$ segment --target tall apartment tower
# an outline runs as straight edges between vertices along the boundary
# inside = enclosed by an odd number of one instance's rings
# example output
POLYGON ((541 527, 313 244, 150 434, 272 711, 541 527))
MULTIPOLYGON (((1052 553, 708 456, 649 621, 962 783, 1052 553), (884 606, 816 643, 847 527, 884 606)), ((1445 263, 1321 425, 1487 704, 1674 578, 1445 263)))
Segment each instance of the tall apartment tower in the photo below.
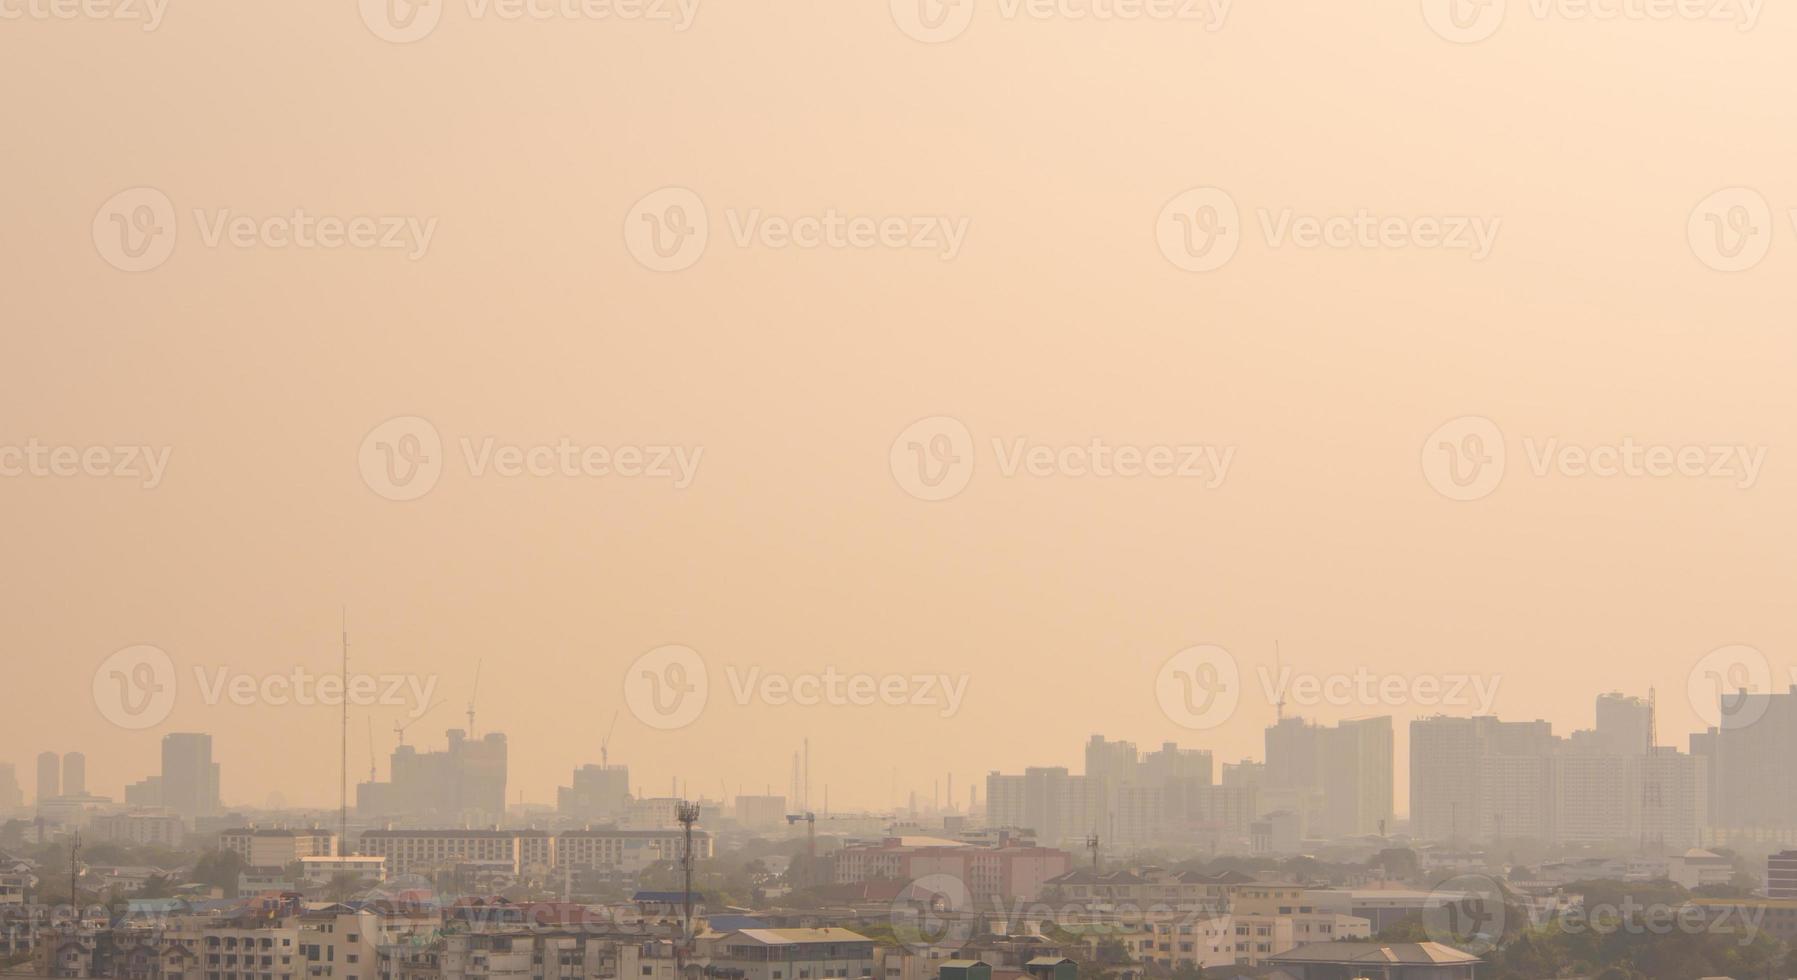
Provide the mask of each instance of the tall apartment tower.
POLYGON ((1797 766, 1791 765, 1792 748, 1797 745, 1797 685, 1782 693, 1757 694, 1744 691, 1721 696, 1721 726, 1714 731, 1712 745, 1715 792, 1715 822, 1722 826, 1734 828, 1789 826, 1797 822, 1797 766))
POLYGON ((0 763, 0 811, 15 810, 24 807, 24 794, 18 782, 15 768, 12 763, 0 763))
POLYGON ((40 804, 62 795, 60 757, 56 752, 42 752, 37 758, 36 801, 40 804))
POLYGON ((85 756, 82 752, 69 752, 62 757, 62 794, 66 796, 83 796, 87 793, 86 782, 85 756))
POLYGON ((1394 806, 1394 741, 1392 720, 1389 716, 1340 722, 1334 727, 1321 727, 1296 716, 1283 718, 1264 732, 1267 758, 1262 795, 1264 805, 1302 815, 1302 833, 1308 836, 1341 837, 1373 835, 1389 832, 1394 806))
POLYGON ((1339 837, 1389 834, 1394 811, 1394 735, 1392 718, 1385 716, 1340 722, 1334 729, 1325 729, 1321 747, 1321 775, 1325 812, 1325 823, 1330 833, 1339 837))
POLYGON ((1503 722, 1492 716, 1465 718, 1439 716, 1411 722, 1411 814, 1413 838, 1430 841, 1489 840, 1500 838, 1554 838, 1555 740, 1547 721, 1503 722))
POLYGON ((177 814, 189 819, 216 815, 219 810, 219 767, 212 759, 212 740, 210 735, 197 733, 172 733, 164 736, 162 744, 161 794, 163 803, 177 814))
POLYGON ((1596 734, 1605 752, 1622 756, 1641 756, 1647 753, 1652 723, 1652 710, 1646 699, 1615 693, 1599 695, 1596 702, 1596 734))

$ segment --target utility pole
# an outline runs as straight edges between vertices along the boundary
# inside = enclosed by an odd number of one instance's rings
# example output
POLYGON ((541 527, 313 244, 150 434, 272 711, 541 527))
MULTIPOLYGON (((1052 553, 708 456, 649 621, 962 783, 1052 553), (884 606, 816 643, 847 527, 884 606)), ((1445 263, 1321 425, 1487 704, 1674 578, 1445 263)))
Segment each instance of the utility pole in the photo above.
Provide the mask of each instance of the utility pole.
POLYGON ((80 871, 79 858, 81 847, 81 838, 78 830, 73 833, 70 855, 70 906, 76 925, 80 923, 80 910, 77 884, 80 871))
POLYGON ((1095 872, 1099 870, 1099 848, 1100 842, 1097 834, 1094 832, 1087 837, 1086 843, 1092 858, 1092 866, 1095 872))

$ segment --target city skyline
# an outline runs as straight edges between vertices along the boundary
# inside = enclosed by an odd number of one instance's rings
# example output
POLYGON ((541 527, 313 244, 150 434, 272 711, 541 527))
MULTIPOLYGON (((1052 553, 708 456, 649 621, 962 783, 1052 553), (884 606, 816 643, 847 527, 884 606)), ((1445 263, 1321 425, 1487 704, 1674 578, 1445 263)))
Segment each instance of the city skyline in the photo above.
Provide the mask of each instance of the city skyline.
MULTIPOLYGON (((1151 743, 1125 737, 1116 739, 1117 743, 1134 743, 1145 757, 1165 745, 1189 752, 1200 752, 1212 760, 1209 779, 1220 786, 1226 767, 1249 763, 1266 766, 1273 760, 1274 735, 1295 725, 1325 734, 1365 722, 1393 721, 1384 740, 1390 751, 1389 791, 1393 801, 1392 818, 1410 820, 1408 805, 1413 779, 1409 734, 1415 722, 1437 718, 1462 719, 1491 718, 1511 727, 1544 723, 1543 733, 1551 732, 1556 742, 1576 745, 1579 737, 1602 741, 1606 736, 1605 711, 1611 711, 1610 728, 1623 727, 1613 719, 1619 705, 1633 705, 1647 715, 1647 697, 1618 691, 1596 692, 1584 723, 1562 727, 1544 719, 1521 719, 1500 715, 1457 715, 1437 711, 1408 718, 1397 713, 1338 716, 1335 722, 1324 721, 1322 715, 1282 711, 1276 703, 1274 722, 1262 728, 1260 749, 1234 758, 1220 754, 1206 742, 1208 733, 1185 730, 1182 736, 1151 743)), ((1016 766, 983 766, 971 761, 940 772, 925 774, 925 781, 913 784, 890 783, 885 800, 866 801, 842 796, 838 785, 834 802, 838 812, 869 812, 906 808, 914 797, 926 805, 931 812, 965 810, 966 799, 948 795, 954 788, 943 783, 959 778, 962 789, 981 786, 989 773, 1059 766, 1078 772, 1081 751, 1087 766, 1092 762, 1090 739, 1109 738, 1115 733, 1093 733, 1080 743, 1079 750, 1067 759, 1044 754, 1016 766)), ((351 733, 367 732, 366 740, 351 737, 348 806, 363 816, 387 811, 370 809, 365 795, 369 769, 359 763, 372 763, 381 790, 393 779, 392 766, 396 751, 404 756, 412 769, 433 758, 446 758, 446 747, 429 731, 420 731, 423 712, 402 712, 394 723, 402 740, 397 751, 389 740, 385 748, 373 738, 377 730, 371 721, 377 712, 351 708, 351 715, 358 720, 351 733), (367 756, 371 748, 377 753, 372 759, 367 756)), ((790 794, 784 759, 777 768, 770 768, 768 778, 759 782, 697 779, 677 773, 648 774, 639 764, 623 789, 630 794, 647 797, 680 795, 690 789, 693 797, 729 801, 739 796, 755 796, 762 790, 790 794)), ((567 792, 571 771, 577 783, 581 769, 598 769, 597 760, 609 752, 595 751, 591 757, 580 757, 553 780, 547 792, 536 793, 519 787, 514 776, 521 767, 530 772, 542 767, 505 732, 488 732, 481 738, 501 740, 501 779, 505 789, 504 807, 508 808, 522 804, 553 809, 567 792)), ((1651 724, 1658 746, 1683 754, 1700 741, 1704 733, 1666 733, 1656 718, 1651 724)), ((337 808, 336 799, 326 799, 322 788, 316 797, 308 798, 281 793, 283 806, 324 810, 337 808)), ((821 808, 830 789, 829 772, 821 767, 812 783, 812 807, 821 808)), ((129 790, 140 788, 138 777, 158 775, 153 768, 126 778, 131 785, 119 785, 118 792, 106 794, 118 802, 128 802, 132 795, 129 790)), ((263 808, 267 798, 235 797, 224 791, 223 807, 263 808)), ((1648 720, 1635 720, 1640 732, 1631 731, 1622 741, 1646 739, 1648 720)), ((72 751, 58 757, 57 773, 64 771, 60 760, 73 756, 81 757, 81 768, 85 777, 87 754, 72 751)), ((613 768, 626 772, 633 766, 629 758, 618 754, 613 768)), ((628 711, 619 711, 612 718, 611 736, 616 736, 618 718, 633 721, 628 711)), ((39 795, 20 781, 23 799, 34 804, 39 795)), ((1283 778, 1275 770, 1266 785, 1276 788, 1297 784, 1279 782, 1283 778)), ((809 754, 810 743, 803 738, 792 751, 795 767, 800 746, 809 754)), ((465 728, 445 729, 449 740, 465 736, 465 728)), ((207 742, 205 750, 209 759, 213 750, 209 733, 195 733, 207 742)), ((326 711, 336 718, 336 709, 324 704, 312 707, 313 712, 326 711)), ((34 757, 39 767, 55 752, 44 752, 34 757)), ((177 808, 191 815, 197 808, 192 803, 177 808)), ((494 816, 498 813, 490 804, 477 810, 494 816)), ((166 733, 157 738, 167 752, 166 733)), ((1784 704, 1783 697, 1774 697, 1769 703, 1784 704)), ((1364 819, 1355 824, 1368 834, 1364 819)), ((614 741, 609 735, 600 739, 603 745, 614 741)), ((653 733, 652 726, 642 725, 640 730, 653 733)), ((452 719, 439 717, 446 724, 455 724, 452 719)), ((1610 745, 1605 750, 1621 751, 1618 746, 1610 745)), ((1327 795, 1319 781, 1318 792, 1327 795)), ((1727 703, 1717 709, 1728 711, 1727 703)), ((402 806, 392 812, 406 812, 402 806)), ((0 758, 0 766, 10 764, 0 758)), ((820 751, 820 762, 827 761, 820 751)), ((291 779, 284 784, 291 790, 291 779)), ((133 738, 144 733, 130 733, 133 738)))

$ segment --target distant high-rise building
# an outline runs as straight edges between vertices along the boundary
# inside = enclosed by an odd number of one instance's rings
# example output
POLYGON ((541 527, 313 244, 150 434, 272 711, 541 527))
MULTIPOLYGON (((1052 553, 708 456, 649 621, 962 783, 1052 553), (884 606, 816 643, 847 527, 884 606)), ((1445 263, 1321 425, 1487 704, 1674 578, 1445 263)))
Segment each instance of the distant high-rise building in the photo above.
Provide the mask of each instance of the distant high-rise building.
POLYGON ((69 752, 62 757, 62 794, 69 797, 86 796, 86 784, 85 755, 80 752, 69 752))
POLYGON ((1345 721, 1333 727, 1319 726, 1298 717, 1286 717, 1265 730, 1267 760, 1262 791, 1262 805, 1269 809, 1285 809, 1300 817, 1306 835, 1326 838, 1382 834, 1389 831, 1394 805, 1394 744, 1391 718, 1387 717, 1345 721))
POLYGON ((24 793, 18 781, 15 766, 11 763, 0 763, 0 811, 15 810, 24 807, 24 793))
POLYGON ((1324 825, 1331 836, 1340 837, 1389 834, 1394 812, 1394 739, 1392 719, 1387 716, 1339 722, 1336 727, 1324 730, 1321 746, 1321 782, 1324 801, 1324 825))
POLYGON ((153 775, 135 783, 128 784, 125 790, 125 802, 128 806, 139 807, 162 807, 161 776, 153 775))
POLYGON ((1787 826, 1797 823, 1797 765, 1793 764, 1793 750, 1797 748, 1797 685, 1786 692, 1765 694, 1738 692, 1721 696, 1721 726, 1714 731, 1713 754, 1716 796, 1714 816, 1717 825, 1732 828, 1787 826))
POLYGON ((1615 693, 1599 695, 1596 701, 1596 734, 1607 752, 1619 755, 1638 756, 1647 752, 1652 724, 1652 709, 1646 699, 1615 693))
POLYGON ((1552 839, 1554 739, 1548 722, 1503 722, 1492 716, 1464 718, 1438 716, 1411 722, 1411 834, 1424 841, 1483 840, 1515 838, 1552 839))
POLYGON ((62 795, 60 756, 56 753, 47 751, 39 754, 37 758, 36 801, 39 805, 62 795))
POLYGON ((1024 776, 993 771, 987 776, 985 820, 987 826, 997 828, 1026 828, 1024 809, 1024 776))
POLYGON ((629 769, 623 765, 602 766, 588 764, 574 771, 571 786, 558 788, 558 813, 576 821, 614 822, 622 818, 626 811, 629 798, 629 769))
POLYGON ((213 760, 211 735, 197 733, 172 733, 164 736, 162 743, 160 787, 161 804, 182 817, 190 819, 215 816, 220 810, 220 768, 213 760))
POLYGON ((785 796, 767 795, 738 795, 735 802, 735 817, 738 823, 747 829, 758 830, 778 829, 786 824, 787 802, 785 796))
POLYGON ((390 781, 361 783, 357 788, 357 810, 360 815, 372 817, 416 816, 455 820, 460 823, 496 824, 504 819, 508 758, 506 735, 494 732, 477 739, 469 739, 463 729, 448 730, 446 750, 422 752, 412 745, 399 745, 390 757, 390 781))

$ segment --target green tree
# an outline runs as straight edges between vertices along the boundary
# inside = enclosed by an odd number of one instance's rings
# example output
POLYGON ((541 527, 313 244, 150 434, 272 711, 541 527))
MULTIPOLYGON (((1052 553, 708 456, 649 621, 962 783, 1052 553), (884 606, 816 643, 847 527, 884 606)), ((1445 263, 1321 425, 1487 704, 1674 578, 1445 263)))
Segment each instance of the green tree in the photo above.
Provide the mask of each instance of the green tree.
POLYGON ((238 879, 243 867, 243 859, 234 852, 220 850, 208 853, 197 862, 192 873, 193 880, 222 890, 226 898, 238 898, 238 879))

